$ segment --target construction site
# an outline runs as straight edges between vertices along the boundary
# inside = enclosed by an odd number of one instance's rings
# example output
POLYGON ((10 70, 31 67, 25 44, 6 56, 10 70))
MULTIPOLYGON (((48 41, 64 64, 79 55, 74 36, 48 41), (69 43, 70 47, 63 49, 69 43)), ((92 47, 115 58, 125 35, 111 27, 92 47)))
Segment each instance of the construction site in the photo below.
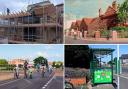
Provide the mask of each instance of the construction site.
POLYGON ((0 43, 18 44, 51 44, 53 43, 58 44, 63 43, 63 3, 61 4, 54 5, 51 1, 47 0, 44 0, 44 1, 37 3, 28 5, 26 10, 24 11, 15 12, 11 12, 9 8, 8 7, 5 14, 0 14, 0 43), (7 39, 5 40, 2 42, 3 39, 7 39), (7 42, 4 42, 5 41, 7 42))

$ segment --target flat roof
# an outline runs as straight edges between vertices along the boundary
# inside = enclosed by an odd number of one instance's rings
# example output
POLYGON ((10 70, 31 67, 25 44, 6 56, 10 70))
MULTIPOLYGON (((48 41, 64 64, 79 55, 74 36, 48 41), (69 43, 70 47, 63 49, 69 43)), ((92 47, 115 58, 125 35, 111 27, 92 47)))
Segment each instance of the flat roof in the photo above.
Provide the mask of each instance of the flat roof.
POLYGON ((92 51, 95 55, 108 55, 114 52, 115 50, 116 49, 106 48, 93 48, 91 49, 92 51))

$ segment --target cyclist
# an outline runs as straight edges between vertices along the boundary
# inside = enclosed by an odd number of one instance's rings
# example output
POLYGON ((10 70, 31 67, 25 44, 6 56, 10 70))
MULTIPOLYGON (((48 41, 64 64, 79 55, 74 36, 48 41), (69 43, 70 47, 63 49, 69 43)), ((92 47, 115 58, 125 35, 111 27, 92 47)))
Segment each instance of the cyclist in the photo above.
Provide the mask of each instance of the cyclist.
POLYGON ((23 67, 24 71, 24 78, 27 78, 27 74, 28 66, 28 62, 26 60, 24 63, 24 69, 23 67))
POLYGON ((50 64, 48 68, 49 68, 49 73, 51 74, 53 70, 52 71, 52 66, 50 64))
POLYGON ((43 63, 41 66, 41 71, 42 79, 44 76, 46 71, 46 67, 43 63))
POLYGON ((29 66, 28 70, 29 78, 32 79, 32 72, 33 74, 32 66, 29 66))
POLYGON ((16 67, 14 69, 14 78, 17 78, 18 80, 19 76, 19 68, 17 64, 16 67))
POLYGON ((36 69, 38 73, 40 70, 40 65, 39 62, 36 66, 36 69))

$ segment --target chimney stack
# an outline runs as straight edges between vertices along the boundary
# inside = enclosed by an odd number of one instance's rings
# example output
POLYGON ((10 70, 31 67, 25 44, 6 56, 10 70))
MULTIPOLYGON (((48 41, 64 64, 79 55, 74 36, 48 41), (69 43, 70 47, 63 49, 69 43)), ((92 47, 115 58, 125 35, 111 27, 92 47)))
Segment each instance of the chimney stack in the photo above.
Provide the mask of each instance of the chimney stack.
POLYGON ((112 4, 113 10, 114 8, 117 12, 117 4, 116 0, 115 1, 114 0, 112 4))
POLYGON ((102 9, 100 7, 99 12, 99 18, 102 14, 102 9))

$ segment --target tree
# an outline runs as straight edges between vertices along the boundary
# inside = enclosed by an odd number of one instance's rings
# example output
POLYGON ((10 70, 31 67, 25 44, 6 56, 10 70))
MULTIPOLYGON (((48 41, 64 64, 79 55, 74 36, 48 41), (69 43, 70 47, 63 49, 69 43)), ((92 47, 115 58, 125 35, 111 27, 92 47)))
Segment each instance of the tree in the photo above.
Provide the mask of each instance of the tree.
POLYGON ((48 63, 47 59, 41 56, 38 57, 33 60, 34 62, 35 67, 37 64, 43 64, 47 66, 48 68, 48 63))
POLYGON ((128 18, 128 0, 125 0, 125 2, 119 6, 118 13, 117 12, 118 21, 121 23, 126 23, 126 22, 128 18))
POLYGON ((90 52, 90 47, 89 49, 88 45, 66 45, 65 48, 65 65, 66 67, 70 67, 77 68, 77 67, 82 68, 89 68, 90 66, 90 62, 92 58, 92 56, 90 52))
POLYGON ((61 68, 63 66, 63 62, 59 61, 57 61, 59 62, 55 61, 52 63, 52 67, 59 68, 61 68))
POLYGON ((0 59, 0 65, 7 65, 8 63, 6 59, 0 59))
POLYGON ((117 58, 116 56, 113 60, 108 62, 108 64, 113 65, 115 65, 117 60, 117 58))

